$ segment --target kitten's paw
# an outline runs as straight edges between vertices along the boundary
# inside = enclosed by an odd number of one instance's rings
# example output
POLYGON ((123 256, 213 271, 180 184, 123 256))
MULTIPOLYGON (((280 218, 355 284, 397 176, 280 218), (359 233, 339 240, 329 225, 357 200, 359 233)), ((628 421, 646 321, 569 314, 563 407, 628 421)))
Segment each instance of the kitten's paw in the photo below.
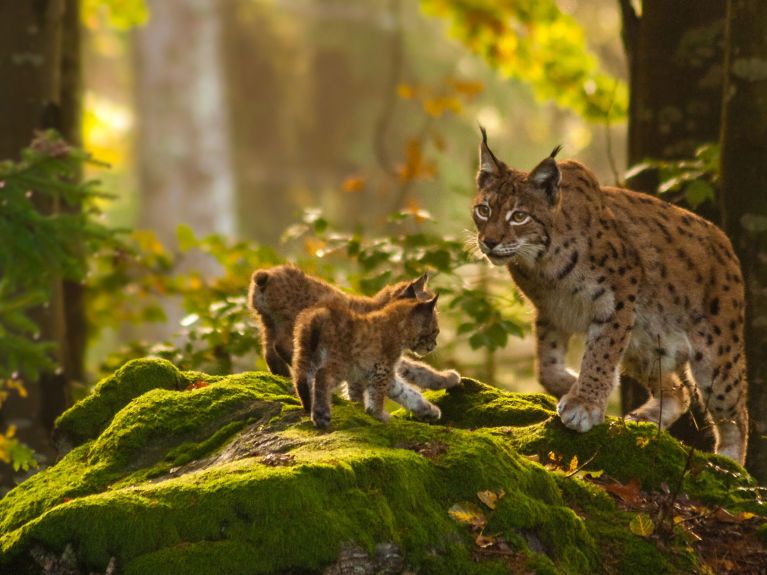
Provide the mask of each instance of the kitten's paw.
POLYGON ((323 430, 328 428, 331 420, 330 413, 320 412, 314 412, 311 417, 312 421, 317 428, 323 430))
POLYGON ((557 411, 563 424, 567 427, 582 433, 588 431, 593 427, 604 422, 604 408, 593 402, 584 399, 571 393, 563 395, 558 404, 557 411))
POLYGON ((445 383, 444 388, 449 389, 460 385, 462 379, 460 373, 455 370, 446 370, 444 374, 445 383))
POLYGON ((438 421, 441 417, 441 411, 438 406, 430 403, 421 410, 415 412, 414 410, 413 415, 418 419, 428 421, 438 421))
POLYGON ((390 415, 387 411, 383 410, 379 413, 376 413, 372 408, 365 408, 365 412, 375 418, 384 423, 388 423, 390 419, 390 415))

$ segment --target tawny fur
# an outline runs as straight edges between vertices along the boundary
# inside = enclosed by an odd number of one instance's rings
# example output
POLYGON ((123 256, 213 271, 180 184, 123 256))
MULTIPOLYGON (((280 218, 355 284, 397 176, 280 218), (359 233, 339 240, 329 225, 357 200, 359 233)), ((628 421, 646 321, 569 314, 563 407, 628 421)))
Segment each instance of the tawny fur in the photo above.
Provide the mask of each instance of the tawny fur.
POLYGON ((332 390, 343 381, 347 382, 352 400, 364 401, 367 412, 385 421, 384 401, 394 381, 397 366, 404 351, 426 354, 434 349, 439 330, 436 309, 437 295, 429 300, 401 299, 393 301, 381 309, 365 313, 354 311, 342 300, 330 299, 317 306, 303 311, 298 315, 294 332, 295 357, 293 379, 296 390, 306 411, 311 411, 313 421, 317 427, 326 428, 330 422, 330 399, 332 390))
POLYGON ((529 173, 511 169, 494 156, 483 139, 473 216, 477 229, 478 247, 493 264, 506 266, 518 287, 536 307, 537 369, 542 385, 560 399, 558 411, 565 425, 582 432, 603 421, 608 395, 617 381, 619 368, 645 385, 653 397, 626 418, 658 422, 666 428, 689 408, 693 394, 698 396, 716 429, 716 451, 744 463, 748 434, 746 360, 743 347, 744 289, 740 266, 730 242, 723 232, 701 217, 652 196, 618 188, 601 187, 588 168, 574 161, 555 162, 553 153, 529 173), (586 334, 586 347, 578 375, 565 369, 565 355, 570 337, 576 333, 586 334))
MULTIPOLYGON (((293 338, 296 319, 301 312, 323 302, 337 301, 357 312, 367 312, 381 308, 392 300, 412 294, 420 298, 429 298, 432 294, 426 290, 427 275, 413 281, 396 283, 385 287, 372 297, 355 296, 345 293, 320 279, 307 274, 295 266, 283 265, 266 270, 257 270, 253 273, 248 298, 248 304, 260 321, 264 356, 270 369, 273 373, 289 377, 293 354, 293 338)), ((408 358, 402 358, 397 369, 397 377, 391 389, 392 399, 412 411, 417 417, 439 418, 440 414, 438 408, 424 399, 416 390, 410 389, 407 382, 411 382, 425 389, 447 389, 460 384, 460 375, 454 370, 437 371, 426 365, 408 358)))

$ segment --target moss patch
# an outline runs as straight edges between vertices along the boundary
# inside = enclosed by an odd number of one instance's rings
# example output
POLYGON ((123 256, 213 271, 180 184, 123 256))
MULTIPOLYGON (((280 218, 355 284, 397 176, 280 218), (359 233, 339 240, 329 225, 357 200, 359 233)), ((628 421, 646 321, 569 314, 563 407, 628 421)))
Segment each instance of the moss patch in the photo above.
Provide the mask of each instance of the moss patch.
MULTIPOLYGON (((544 462, 550 451, 569 459, 574 456, 619 479, 637 478, 647 489, 681 476, 686 454, 674 440, 648 426, 611 423, 579 436, 557 423, 553 398, 539 394, 510 394, 467 379, 461 389, 429 395, 443 410, 446 425, 429 425, 398 416, 385 425, 365 415, 361 407, 341 400, 335 402, 331 430, 319 433, 303 414, 287 380, 259 372, 214 378, 199 373, 181 373, 165 361, 141 360, 127 364, 59 419, 60 431, 77 446, 55 465, 31 477, 0 501, 0 572, 37 573, 31 550, 40 548, 59 557, 70 546, 81 570, 104 570, 113 557, 121 573, 254 573, 317 572, 335 563, 351 546, 374 559, 384 544, 401 555, 400 565, 422 573, 619 573, 629 566, 658 573, 685 573, 699 568, 697 556, 685 548, 659 547, 629 531, 630 517, 600 488, 546 469, 529 458, 534 455, 544 462), (478 506, 482 520, 473 526, 455 520, 448 512, 455 504, 478 506), (502 494, 493 510, 478 500, 478 493, 487 490, 502 494)), ((722 459, 702 455, 686 486, 719 503, 757 504, 748 495, 752 480, 722 459)))

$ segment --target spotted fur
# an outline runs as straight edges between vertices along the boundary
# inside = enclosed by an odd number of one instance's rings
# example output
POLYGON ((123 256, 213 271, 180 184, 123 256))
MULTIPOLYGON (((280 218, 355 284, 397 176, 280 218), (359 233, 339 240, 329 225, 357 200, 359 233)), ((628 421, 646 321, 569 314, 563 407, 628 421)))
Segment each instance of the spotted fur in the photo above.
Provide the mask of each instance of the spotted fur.
POLYGON ((557 150, 528 173, 508 167, 489 151, 484 130, 473 210, 478 247, 492 264, 506 266, 516 284, 536 307, 537 369, 542 385, 560 399, 558 410, 564 424, 583 433, 603 421, 608 395, 618 380, 619 368, 645 385, 652 392, 650 400, 626 418, 657 422, 666 428, 688 409, 694 396, 699 399, 716 427, 716 451, 744 463, 748 433, 746 362, 743 346, 744 288, 739 262, 725 233, 703 218, 657 198, 624 189, 600 186, 592 172, 578 162, 554 160, 557 150), (586 347, 579 374, 565 369, 565 355, 570 337, 576 333, 586 334, 586 347))
MULTIPOLYGON (((401 297, 427 298, 432 295, 427 289, 428 276, 424 275, 415 280, 386 286, 371 298, 350 295, 319 279, 305 273, 295 266, 284 265, 265 270, 256 270, 252 276, 248 299, 249 306, 260 321, 264 357, 271 372, 287 377, 291 376, 290 366, 292 362, 294 327, 299 313, 324 301, 336 300, 359 312, 367 312, 382 308, 386 303, 401 297)), ((411 382, 425 389, 447 389, 460 384, 460 375, 454 370, 437 371, 422 363, 403 357, 397 367, 397 376, 390 390, 393 399, 418 416, 432 418, 439 410, 424 399, 416 389, 404 389, 411 382), (424 407, 425 403, 432 407, 424 407)))
MULTIPOLYGON (((411 298, 394 300, 381 309, 364 313, 354 311, 341 300, 332 299, 300 313, 296 321, 294 342, 295 356, 293 379, 296 390, 306 411, 311 413, 313 421, 318 428, 325 428, 331 423, 330 398, 332 390, 343 381, 347 382, 351 399, 364 402, 366 411, 381 420, 387 420, 384 402, 395 380, 397 367, 404 351, 410 351, 423 355, 434 349, 439 331, 436 309, 437 295, 425 301, 411 298)), ((413 393, 401 387, 393 399, 413 393)), ((431 407, 422 404, 421 411, 431 413, 431 407)))

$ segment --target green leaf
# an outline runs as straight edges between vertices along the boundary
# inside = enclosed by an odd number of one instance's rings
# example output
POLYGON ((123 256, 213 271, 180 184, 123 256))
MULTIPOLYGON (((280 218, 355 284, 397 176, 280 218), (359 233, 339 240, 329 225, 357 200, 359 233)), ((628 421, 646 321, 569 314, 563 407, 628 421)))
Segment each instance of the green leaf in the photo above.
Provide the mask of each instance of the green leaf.
POLYGON ((685 197, 693 209, 696 209, 699 205, 708 200, 713 200, 715 197, 715 191, 713 186, 704 180, 696 179, 686 185, 684 189, 685 197))
POLYGON ((639 513, 630 520, 629 527, 631 532, 641 537, 648 537, 654 532, 655 526, 651 518, 645 513, 639 513))
POLYGON ((199 243, 191 227, 185 224, 179 224, 176 229, 176 234, 179 250, 183 253, 188 251, 198 246, 199 243))

